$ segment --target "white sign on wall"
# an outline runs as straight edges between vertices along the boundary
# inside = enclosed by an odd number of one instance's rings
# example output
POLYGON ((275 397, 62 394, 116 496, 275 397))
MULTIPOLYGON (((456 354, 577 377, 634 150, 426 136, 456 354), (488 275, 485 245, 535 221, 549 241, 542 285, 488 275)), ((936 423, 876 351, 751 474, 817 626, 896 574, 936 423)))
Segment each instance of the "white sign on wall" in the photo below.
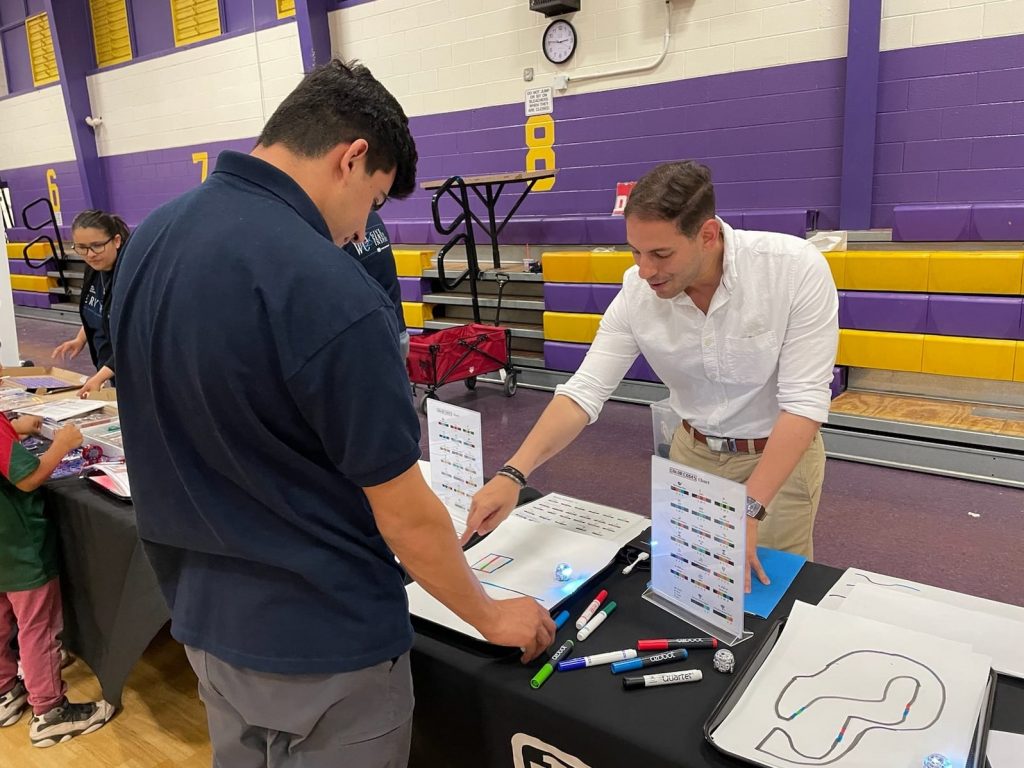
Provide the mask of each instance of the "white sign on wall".
POLYGON ((528 117, 539 115, 553 114, 553 90, 551 86, 527 89, 525 93, 525 115, 528 117))

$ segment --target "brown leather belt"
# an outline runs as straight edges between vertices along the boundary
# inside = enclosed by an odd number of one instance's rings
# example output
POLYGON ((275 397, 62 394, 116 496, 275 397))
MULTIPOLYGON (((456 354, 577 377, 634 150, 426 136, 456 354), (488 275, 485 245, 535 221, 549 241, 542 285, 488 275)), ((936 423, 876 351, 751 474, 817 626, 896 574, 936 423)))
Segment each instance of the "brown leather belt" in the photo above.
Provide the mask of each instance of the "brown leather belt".
POLYGON ((749 439, 721 438, 704 435, 685 420, 681 423, 689 434, 697 441, 704 444, 711 450, 721 453, 759 453, 763 451, 768 441, 768 438, 749 439))

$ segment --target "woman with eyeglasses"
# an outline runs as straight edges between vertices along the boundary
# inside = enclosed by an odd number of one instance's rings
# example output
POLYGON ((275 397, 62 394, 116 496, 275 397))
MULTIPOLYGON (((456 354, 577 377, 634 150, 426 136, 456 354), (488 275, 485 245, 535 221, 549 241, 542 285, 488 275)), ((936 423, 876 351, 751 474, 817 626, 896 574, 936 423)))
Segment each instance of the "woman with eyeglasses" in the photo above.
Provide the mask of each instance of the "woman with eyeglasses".
POLYGON ((79 392, 79 397, 86 398, 114 377, 113 364, 113 349, 110 341, 108 320, 109 312, 108 298, 111 292, 114 269, 119 252, 128 239, 129 229, 121 217, 98 210, 86 210, 77 215, 72 224, 73 250, 87 262, 80 302, 81 328, 75 338, 61 344, 53 350, 53 359, 74 359, 88 345, 92 360, 98 372, 88 379, 79 392))

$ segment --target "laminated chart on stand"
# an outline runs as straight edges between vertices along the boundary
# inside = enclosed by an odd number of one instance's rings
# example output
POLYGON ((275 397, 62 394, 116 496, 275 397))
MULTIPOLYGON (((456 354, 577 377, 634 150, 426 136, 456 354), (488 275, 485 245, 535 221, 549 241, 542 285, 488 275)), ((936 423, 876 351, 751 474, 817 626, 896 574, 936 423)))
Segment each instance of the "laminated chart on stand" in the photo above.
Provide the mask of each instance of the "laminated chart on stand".
POLYGON ((652 583, 644 597, 730 645, 743 639, 745 546, 746 542, 745 508, 746 492, 743 485, 654 456, 652 460, 652 583))
MULTIPOLYGON (((530 596, 550 612, 610 564, 615 558, 621 546, 617 540, 571 530, 552 522, 542 522, 512 515, 493 532, 464 552, 468 564, 487 592, 495 600, 530 596), (559 581, 555 576, 556 567, 562 563, 570 563, 573 575, 570 581, 559 581)), ((473 627, 459 618, 414 582, 407 587, 410 611, 415 616, 479 640, 484 640, 483 636, 473 627)))
POLYGON ((456 529, 456 533, 461 536, 465 529, 473 496, 483 485, 483 467, 481 429, 481 418, 478 412, 430 399, 427 403, 427 419, 430 456, 430 483, 433 490, 448 510, 456 529))
POLYGON ((990 659, 964 644, 820 608, 797 601, 779 639, 725 719, 709 736, 713 744, 724 752, 758 764, 778 768, 832 765, 843 768, 875 768, 879 766, 917 768, 929 754, 941 754, 957 768, 966 766, 979 722, 990 674, 990 659))

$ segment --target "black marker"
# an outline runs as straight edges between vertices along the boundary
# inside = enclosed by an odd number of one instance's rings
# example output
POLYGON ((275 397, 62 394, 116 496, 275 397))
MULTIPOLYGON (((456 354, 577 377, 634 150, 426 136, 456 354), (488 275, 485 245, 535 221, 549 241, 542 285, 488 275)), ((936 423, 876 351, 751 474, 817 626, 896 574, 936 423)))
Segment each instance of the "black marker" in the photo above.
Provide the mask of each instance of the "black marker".
POLYGON ((639 677, 624 677, 622 681, 624 690, 629 690, 681 683, 696 682, 702 680, 702 673, 699 669, 656 674, 639 677))

